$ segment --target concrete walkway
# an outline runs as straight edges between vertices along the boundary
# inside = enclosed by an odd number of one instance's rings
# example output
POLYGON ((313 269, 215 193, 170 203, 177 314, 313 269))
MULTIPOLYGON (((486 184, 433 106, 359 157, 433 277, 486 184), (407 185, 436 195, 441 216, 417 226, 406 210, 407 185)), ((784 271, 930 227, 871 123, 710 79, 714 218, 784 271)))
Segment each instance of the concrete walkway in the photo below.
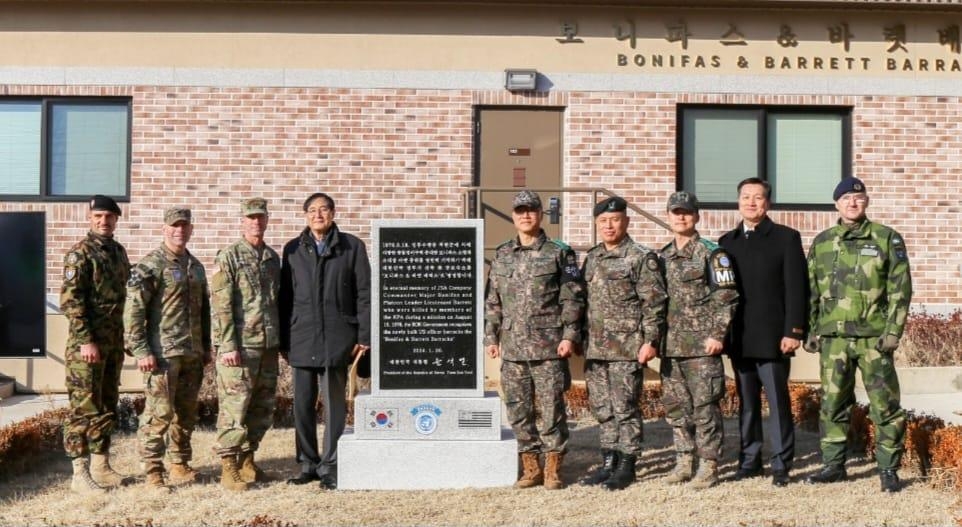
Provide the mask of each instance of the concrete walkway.
POLYGON ((18 422, 46 411, 68 406, 68 396, 64 394, 19 394, 3 399, 0 403, 0 428, 18 422))

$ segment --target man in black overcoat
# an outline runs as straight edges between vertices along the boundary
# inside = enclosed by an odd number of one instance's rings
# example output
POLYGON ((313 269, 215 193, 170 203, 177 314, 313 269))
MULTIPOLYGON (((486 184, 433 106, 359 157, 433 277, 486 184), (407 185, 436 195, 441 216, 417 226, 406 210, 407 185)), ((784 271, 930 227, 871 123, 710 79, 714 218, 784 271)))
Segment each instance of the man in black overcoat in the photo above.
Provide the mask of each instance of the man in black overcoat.
POLYGON ((719 243, 733 259, 740 299, 729 337, 730 341, 725 347, 732 360, 740 403, 739 423, 740 433, 739 467, 733 479, 738 480, 762 475, 761 451, 763 443, 761 393, 764 388, 770 409, 769 438, 771 446, 771 469, 773 486, 786 486, 789 481, 789 474, 794 456, 794 430, 788 386, 791 358, 805 337, 808 306, 808 283, 806 261, 798 231, 773 222, 767 215, 770 205, 771 187, 765 180, 749 177, 738 184, 738 208, 743 220, 737 227, 720 238, 719 243))
POLYGON ((321 489, 335 489, 337 485, 337 443, 344 430, 346 415, 346 396, 345 387, 350 361, 359 353, 364 353, 370 348, 370 266, 364 243, 355 236, 340 231, 334 221, 335 201, 325 193, 314 193, 303 204, 307 226, 299 236, 289 241, 283 248, 279 300, 281 353, 293 368, 294 393, 293 406, 295 425, 297 461, 300 465, 300 475, 288 480, 288 484, 301 485, 319 480, 321 489), (318 450, 315 407, 319 394, 323 398, 325 428, 322 449, 318 450))

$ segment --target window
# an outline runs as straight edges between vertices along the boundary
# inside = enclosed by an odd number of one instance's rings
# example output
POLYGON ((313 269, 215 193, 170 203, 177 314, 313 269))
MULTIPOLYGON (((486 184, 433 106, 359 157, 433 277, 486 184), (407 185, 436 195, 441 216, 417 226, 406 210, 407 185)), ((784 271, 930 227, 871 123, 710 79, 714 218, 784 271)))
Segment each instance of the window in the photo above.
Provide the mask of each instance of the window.
POLYGON ((749 177, 765 178, 772 186, 772 203, 779 208, 828 208, 832 205, 831 192, 839 180, 851 174, 850 109, 818 107, 770 107, 686 105, 679 107, 678 142, 679 148, 678 159, 681 187, 696 194, 703 205, 725 207, 736 203, 736 189, 738 182, 749 177))
POLYGON ((126 99, 80 98, 44 98, 40 99, 0 99, 0 198, 21 200, 38 199, 64 201, 86 199, 93 194, 102 194, 124 199, 129 195, 130 143, 130 101, 126 99))

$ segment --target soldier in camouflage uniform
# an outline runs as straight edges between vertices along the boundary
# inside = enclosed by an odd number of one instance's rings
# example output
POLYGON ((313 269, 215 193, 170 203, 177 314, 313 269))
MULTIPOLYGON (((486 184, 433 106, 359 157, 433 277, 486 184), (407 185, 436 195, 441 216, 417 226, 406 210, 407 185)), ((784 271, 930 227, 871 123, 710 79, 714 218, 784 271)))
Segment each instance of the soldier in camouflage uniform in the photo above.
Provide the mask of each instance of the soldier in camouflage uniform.
POLYGON ((517 438, 523 471, 515 487, 526 488, 542 484, 551 490, 564 488, 559 473, 569 436, 563 393, 570 383, 567 359, 574 350, 581 331, 580 319, 584 309, 584 287, 574 251, 562 242, 550 240, 541 228, 543 210, 540 196, 526 189, 514 197, 512 215, 517 237, 498 246, 486 285, 484 342, 488 356, 502 358, 501 379, 507 414, 517 438), (545 463, 543 473, 538 456, 544 452, 545 463))
POLYGON ((587 285, 586 348, 585 378, 590 408, 599 425, 603 465, 582 482, 591 485, 601 484, 610 491, 628 487, 635 479, 635 464, 642 447, 643 419, 639 406, 645 364, 656 356, 663 330, 667 297, 664 279, 657 254, 645 246, 635 243, 628 234, 627 201, 614 196, 597 204, 592 212, 602 241, 587 253, 582 272, 587 285))
POLYGON ((278 369, 279 326, 277 301, 280 279, 280 260, 278 254, 263 241, 268 222, 267 201, 261 198, 244 200, 241 205, 243 238, 218 253, 216 259, 217 270, 211 279, 211 292, 213 339, 217 354, 216 366, 219 407, 216 451, 222 462, 221 485, 231 490, 246 490, 249 483, 266 480, 265 474, 254 464, 254 455, 261 440, 272 423, 275 404, 278 369))
POLYGON ((70 404, 70 415, 65 419, 63 434, 65 451, 72 460, 74 472, 70 488, 76 492, 102 492, 103 488, 118 485, 125 479, 109 466, 110 437, 115 425, 120 375, 124 357, 123 346, 123 313, 125 297, 124 285, 128 279, 130 267, 125 249, 113 237, 121 211, 114 199, 97 194, 89 201, 89 216, 90 230, 85 238, 72 247, 65 257, 60 305, 70 327, 65 353, 66 381, 70 404))
POLYGON ((697 197, 692 193, 681 191, 671 195, 668 202, 668 219, 675 238, 659 252, 664 262, 668 295, 667 331, 661 368, 664 404, 667 420, 672 427, 677 458, 676 467, 666 480, 672 484, 690 480, 694 488, 708 488, 718 482, 717 463, 722 454, 723 420, 719 402, 725 393, 725 377, 721 355, 724 340, 736 308, 738 297, 732 264, 727 254, 717 244, 701 238, 695 227, 699 220, 697 197), (695 455, 698 459, 698 472, 694 473, 695 455))
POLYGON ((808 479, 812 484, 845 480, 846 442, 854 396, 855 370, 859 368, 869 398, 870 414, 876 428, 876 456, 882 492, 898 492, 901 486, 897 473, 904 448, 907 415, 900 405, 900 387, 892 358, 903 332, 912 294, 912 286, 906 246, 901 236, 894 230, 868 220, 865 214, 869 201, 865 185, 858 178, 848 177, 838 184, 833 195, 840 217, 839 224, 815 236, 808 258, 808 268, 811 287, 810 333, 805 345, 807 351, 820 352, 822 398, 821 409, 823 470, 808 479))
POLYGON ((169 482, 174 485, 197 481, 198 474, 188 465, 192 455, 190 439, 198 418, 198 395, 205 365, 211 361, 211 333, 209 292, 204 267, 186 248, 192 233, 191 210, 175 206, 164 213, 164 243, 143 258, 132 270, 127 285, 127 300, 124 311, 125 340, 127 348, 137 360, 138 368, 144 373, 145 405, 138 432, 142 464, 146 473, 148 486, 165 488, 165 470, 163 462, 165 455, 170 463, 169 482))

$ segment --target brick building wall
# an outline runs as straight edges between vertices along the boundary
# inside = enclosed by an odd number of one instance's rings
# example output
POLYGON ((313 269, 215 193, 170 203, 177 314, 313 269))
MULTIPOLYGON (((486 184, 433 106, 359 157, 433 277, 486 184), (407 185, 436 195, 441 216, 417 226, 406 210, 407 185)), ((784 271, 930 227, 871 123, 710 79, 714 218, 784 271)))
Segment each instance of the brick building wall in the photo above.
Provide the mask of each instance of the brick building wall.
MULTIPOLYGON (((915 283, 915 303, 933 306, 960 305, 958 246, 959 203, 962 100, 958 97, 891 96, 777 95, 574 91, 526 94, 458 89, 387 89, 1 85, 4 95, 77 95, 128 96, 132 98, 132 155, 130 203, 121 205, 125 212, 118 234, 134 262, 160 243, 161 214, 167 205, 188 204, 197 218, 191 250, 210 268, 217 250, 238 238, 240 198, 257 194, 271 200, 272 218, 267 241, 278 248, 302 228, 301 201, 313 191, 328 191, 337 201, 339 226, 369 242, 371 220, 382 218, 462 218, 463 190, 473 183, 473 110, 476 105, 542 105, 564 108, 564 185, 608 188, 661 218, 666 198, 675 188, 676 104, 703 103, 852 106, 853 175, 866 180, 872 199, 868 215, 901 231, 908 243, 915 283)), ((0 210, 45 210, 47 214, 47 283, 50 294, 60 291, 62 254, 86 232, 86 203, 0 202, 0 210)), ((590 242, 590 199, 582 195, 566 200, 563 236, 575 246, 590 242)), ((801 230, 806 245, 818 231, 835 223, 834 211, 773 211, 772 218, 801 230)), ((702 213, 701 233, 712 240, 737 223, 737 212, 708 210, 702 213)), ((637 216, 630 232, 637 241, 657 246, 669 240, 667 231, 637 216)))

